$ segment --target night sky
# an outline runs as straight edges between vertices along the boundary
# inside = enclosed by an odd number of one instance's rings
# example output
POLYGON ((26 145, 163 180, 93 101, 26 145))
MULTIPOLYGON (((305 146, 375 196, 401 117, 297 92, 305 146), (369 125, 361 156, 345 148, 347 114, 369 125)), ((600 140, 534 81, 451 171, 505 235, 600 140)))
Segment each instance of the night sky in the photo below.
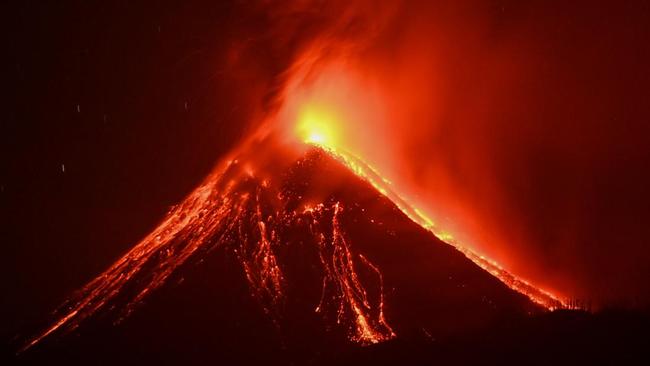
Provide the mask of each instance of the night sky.
MULTIPOLYGON (((0 123, 0 240, 3 252, 0 307, 3 339, 32 326, 76 289, 94 277, 149 232, 167 211, 197 185, 224 154, 256 126, 255 117, 269 107, 281 73, 289 67, 297 51, 336 17, 336 6, 308 11, 299 5, 249 2, 199 1, 152 3, 112 0, 101 5, 84 1, 50 2, 17 1, 5 7, 3 61, 5 95, 0 123)), ((439 63, 447 84, 461 87, 443 89, 447 120, 472 119, 476 124, 450 124, 440 130, 402 124, 402 145, 406 176, 433 163, 416 157, 436 154, 460 160, 453 169, 487 166, 457 147, 467 143, 488 158, 498 188, 484 187, 485 174, 460 172, 453 176, 469 181, 454 192, 463 203, 476 202, 469 215, 474 226, 491 227, 482 237, 503 236, 516 231, 517 243, 496 248, 515 270, 554 289, 606 306, 645 307, 650 301, 650 251, 647 221, 650 217, 650 145, 648 141, 650 110, 650 5, 642 1, 616 2, 472 1, 465 4, 481 25, 463 24, 463 5, 451 11, 444 26, 423 29, 440 32, 450 59, 439 63), (486 72, 466 73, 479 67, 496 71, 477 85, 470 82, 486 72), (505 39, 532 47, 500 48, 498 40, 505 39), (512 58, 519 73, 505 81, 512 58), (487 64, 474 61, 477 55, 496 55, 487 64), (438 154, 441 145, 429 142, 443 139, 448 152, 438 154), (512 87, 518 74, 525 87, 512 87), (465 95, 472 95, 472 108, 467 107, 465 95)), ((411 3, 387 27, 389 45, 408 38, 408 19, 421 9, 411 3)), ((373 52, 383 55, 399 48, 378 46, 373 52)), ((429 183, 425 173, 417 185, 421 193, 429 183)), ((372 2, 361 2, 363 10, 373 12, 372 2)), ((380 69, 391 62, 378 62, 380 69)))

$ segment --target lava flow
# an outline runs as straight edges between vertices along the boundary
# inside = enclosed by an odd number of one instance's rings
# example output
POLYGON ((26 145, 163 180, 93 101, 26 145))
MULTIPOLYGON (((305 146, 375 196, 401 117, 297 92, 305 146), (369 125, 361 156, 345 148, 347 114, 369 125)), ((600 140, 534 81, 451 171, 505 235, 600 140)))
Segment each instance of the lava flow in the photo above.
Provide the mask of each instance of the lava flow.
POLYGON ((495 262, 459 244, 452 235, 437 227, 432 220, 427 217, 418 209, 409 204, 390 188, 390 181, 381 177, 377 171, 358 157, 354 155, 323 144, 322 140, 315 141, 311 138, 308 142, 315 144, 326 151, 360 177, 366 180, 382 194, 392 201, 404 214, 412 220, 464 254, 477 265, 496 277, 510 288, 527 296, 536 303, 550 310, 567 307, 567 304, 547 291, 538 288, 526 281, 510 273, 495 262))

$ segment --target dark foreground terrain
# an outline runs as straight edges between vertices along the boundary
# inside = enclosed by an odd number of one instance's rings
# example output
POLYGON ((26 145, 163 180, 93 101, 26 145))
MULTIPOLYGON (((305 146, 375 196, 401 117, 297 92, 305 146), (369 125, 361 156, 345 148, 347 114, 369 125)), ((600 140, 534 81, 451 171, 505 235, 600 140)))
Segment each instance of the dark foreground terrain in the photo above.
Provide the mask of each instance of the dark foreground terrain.
POLYGON ((62 340, 53 341, 15 358, 10 347, 3 349, 4 364, 33 365, 203 365, 212 364, 235 365, 374 365, 416 365, 420 364, 465 365, 487 364, 502 365, 647 365, 650 358, 650 344, 647 333, 650 322, 647 314, 613 311, 593 315, 574 311, 562 311, 526 319, 513 319, 490 328, 467 335, 445 339, 432 339, 424 334, 414 334, 371 346, 363 347, 339 344, 308 349, 281 344, 265 335, 259 329, 247 328, 262 319, 244 319, 227 321, 225 314, 213 315, 205 320, 191 309, 183 308, 182 323, 164 320, 145 329, 125 328, 96 330, 62 340), (218 326, 211 322, 217 319, 221 322, 218 326))

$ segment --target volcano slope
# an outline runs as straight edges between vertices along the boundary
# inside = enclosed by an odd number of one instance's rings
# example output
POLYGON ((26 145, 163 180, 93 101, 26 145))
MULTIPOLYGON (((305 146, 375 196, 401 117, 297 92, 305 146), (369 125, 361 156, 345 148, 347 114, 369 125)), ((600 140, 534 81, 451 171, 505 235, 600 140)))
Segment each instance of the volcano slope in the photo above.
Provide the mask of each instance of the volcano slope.
POLYGON ((229 364, 307 362, 323 359, 325 355, 398 339, 444 340, 479 332, 498 324, 545 313, 545 309, 513 290, 455 249, 409 219, 395 204, 321 148, 313 147, 298 154, 265 139, 252 142, 232 160, 209 176, 184 202, 174 208, 157 228, 116 263, 81 290, 57 311, 57 320, 36 337, 26 343, 29 348, 18 357, 24 362, 48 360, 69 363, 204 363, 211 359, 229 364))

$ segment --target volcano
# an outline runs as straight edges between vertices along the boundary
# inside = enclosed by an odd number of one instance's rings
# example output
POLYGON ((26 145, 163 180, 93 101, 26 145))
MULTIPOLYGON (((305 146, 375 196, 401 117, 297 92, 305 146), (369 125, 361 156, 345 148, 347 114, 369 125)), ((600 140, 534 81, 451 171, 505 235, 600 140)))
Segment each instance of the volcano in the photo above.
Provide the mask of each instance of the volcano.
POLYGON ((504 319, 542 313, 550 307, 561 307, 561 302, 493 265, 483 258, 441 240, 411 216, 419 213, 382 184, 377 173, 352 156, 313 143, 297 150, 283 145, 273 135, 252 139, 211 174, 180 205, 173 207, 158 227, 96 279, 90 282, 56 312, 57 320, 29 342, 25 349, 58 349, 69 358, 69 352, 60 349, 92 349, 91 354, 115 354, 101 347, 118 344, 139 349, 145 347, 172 349, 177 347, 232 355, 234 361, 283 350, 314 355, 329 349, 370 345, 401 337, 438 339, 480 330, 504 319), (250 344, 256 344, 257 353, 250 354, 250 344))

